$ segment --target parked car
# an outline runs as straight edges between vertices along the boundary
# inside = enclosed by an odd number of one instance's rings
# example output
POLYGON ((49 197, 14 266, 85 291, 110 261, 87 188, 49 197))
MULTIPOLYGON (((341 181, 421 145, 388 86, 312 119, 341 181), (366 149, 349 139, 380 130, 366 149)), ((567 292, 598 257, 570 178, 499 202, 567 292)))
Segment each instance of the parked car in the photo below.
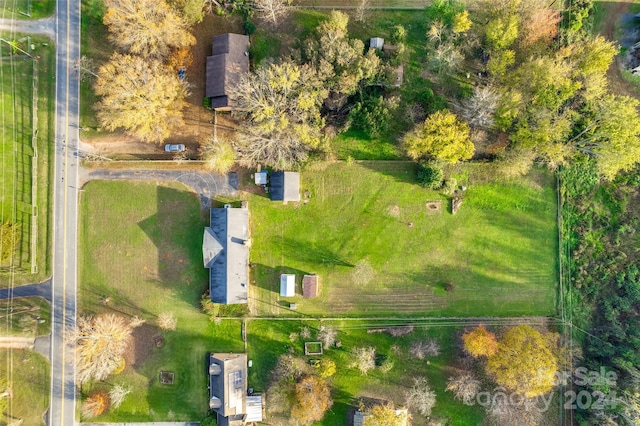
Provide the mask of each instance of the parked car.
POLYGON ((166 144, 165 147, 165 152, 182 152, 186 149, 184 144, 166 144))

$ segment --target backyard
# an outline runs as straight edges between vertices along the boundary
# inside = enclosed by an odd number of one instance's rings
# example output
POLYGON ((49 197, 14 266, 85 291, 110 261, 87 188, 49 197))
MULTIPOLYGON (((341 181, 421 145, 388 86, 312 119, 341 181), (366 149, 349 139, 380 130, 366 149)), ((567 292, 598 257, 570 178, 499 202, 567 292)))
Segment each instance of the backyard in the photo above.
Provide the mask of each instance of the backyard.
POLYGON ((456 215, 451 215, 449 198, 437 192, 424 189, 415 183, 415 165, 409 161, 336 163, 324 168, 302 173, 301 191, 308 196, 308 202, 284 205, 270 201, 264 194, 249 195, 252 223, 252 279, 250 308, 255 315, 370 316, 489 316, 554 315, 557 253, 556 199, 552 175, 536 168, 529 176, 512 180, 496 179, 493 167, 487 164, 470 164, 450 167, 447 173, 467 188, 462 207, 456 215), (321 295, 315 299, 302 299, 299 285, 303 274, 318 273, 322 280, 321 295), (279 293, 279 276, 282 272, 298 274, 298 294, 293 298, 280 298, 279 293), (374 271, 369 283, 356 284, 356 265, 365 260, 374 271), (427 205, 431 200, 440 207, 431 211, 427 205), (289 303, 296 303, 297 311, 289 311, 289 303))
POLYGON ((5 112, 2 116, 2 131, 0 165, 0 181, 2 185, 0 196, 0 220, 16 224, 17 242, 13 255, 0 263, 0 286, 16 285, 43 281, 50 271, 48 249, 50 245, 51 231, 49 227, 49 207, 50 197, 47 184, 53 170, 49 167, 53 144, 53 98, 54 81, 50 72, 53 67, 54 51, 47 39, 14 35, 8 39, 17 39, 19 48, 27 48, 27 41, 35 47, 36 62, 22 55, 5 56, 0 63, 0 98, 5 112), (33 137, 35 123, 33 119, 37 119, 37 137, 33 137), (10 266, 16 274, 6 274, 10 266), (34 105, 35 90, 37 88, 37 105, 34 105))

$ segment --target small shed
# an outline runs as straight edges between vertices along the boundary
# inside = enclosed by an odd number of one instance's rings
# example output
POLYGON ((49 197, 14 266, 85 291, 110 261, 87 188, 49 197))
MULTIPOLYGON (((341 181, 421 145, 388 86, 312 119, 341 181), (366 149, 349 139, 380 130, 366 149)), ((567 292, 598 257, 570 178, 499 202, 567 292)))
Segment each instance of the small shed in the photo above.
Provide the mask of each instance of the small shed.
POLYGON ((375 37, 370 39, 370 43, 369 48, 372 49, 377 49, 382 50, 384 46, 384 39, 380 37, 375 37))
POLYGON ((300 190, 300 174, 297 172, 272 172, 270 180, 270 185, 271 201, 281 201, 286 202, 290 201, 297 202, 301 201, 300 190))
POLYGON ((320 279, 317 275, 304 275, 302 283, 303 295, 304 298, 313 298, 317 297, 319 293, 320 279))
POLYGON ((267 183, 267 177, 268 175, 266 170, 262 170, 264 171, 256 172, 254 176, 254 180, 256 185, 266 185, 267 183))
POLYGON ((245 421, 249 423, 250 422, 262 422, 263 418, 263 399, 262 394, 249 394, 246 399, 246 407, 247 415, 245 421))
POLYGON ((280 283, 280 297, 295 297, 295 274, 281 274, 280 283))

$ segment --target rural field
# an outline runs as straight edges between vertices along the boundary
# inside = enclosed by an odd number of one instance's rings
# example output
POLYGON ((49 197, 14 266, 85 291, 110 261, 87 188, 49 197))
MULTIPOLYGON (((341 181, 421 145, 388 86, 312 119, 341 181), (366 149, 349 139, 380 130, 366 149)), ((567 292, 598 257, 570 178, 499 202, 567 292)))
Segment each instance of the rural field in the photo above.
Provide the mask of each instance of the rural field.
POLYGON ((115 383, 132 386, 132 393, 119 408, 96 419, 102 421, 198 420, 206 414, 207 398, 205 355, 211 351, 243 352, 240 320, 227 321, 219 325, 213 324, 199 307, 200 298, 206 288, 207 274, 202 265, 202 234, 205 223, 197 197, 178 184, 165 184, 95 181, 86 185, 81 200, 80 253, 84 254, 80 259, 79 315, 94 315, 113 313, 130 318, 137 314, 147 322, 133 331, 134 343, 125 356, 126 366, 123 372, 110 378, 108 383, 84 384, 82 390, 83 396, 94 390, 107 390, 115 383), (173 312, 177 320, 176 331, 164 331, 156 326, 157 318, 163 312, 173 312), (174 385, 159 384, 160 370, 173 371, 177 377, 174 385), (154 338, 162 338, 162 347, 157 347, 154 338))
MULTIPOLYGON (((6 57, 0 61, 0 100, 4 111, 0 116, 2 123, 2 138, 0 142, 0 183, 0 221, 16 224, 17 245, 13 256, 0 262, 0 286, 17 285, 42 281, 50 272, 48 252, 52 230, 48 229, 50 196, 47 184, 51 176, 50 158, 54 146, 50 143, 53 139, 53 81, 50 71, 53 67, 54 51, 46 40, 32 37, 30 41, 36 46, 35 53, 39 58, 36 64, 38 77, 34 84, 34 61, 21 56, 6 57), (34 118, 37 119, 37 138, 33 144, 34 118), (34 105, 34 89, 37 89, 37 105, 34 105), (16 274, 7 274, 10 268, 14 270, 16 274), (37 198, 34 206, 33 194, 37 198)), ((19 45, 26 48, 26 36, 19 45)))
POLYGON ((557 250, 556 203, 553 178, 545 171, 535 170, 528 176, 510 181, 494 180, 491 165, 473 164, 451 167, 447 172, 461 184, 467 186, 462 207, 456 215, 451 215, 448 198, 435 191, 425 190, 416 184, 414 164, 406 162, 357 162, 332 164, 324 169, 302 173, 302 191, 308 193, 308 202, 297 205, 273 203, 264 195, 249 195, 252 225, 252 242, 251 261, 253 265, 251 308, 256 315, 293 314, 288 308, 290 302, 296 302, 298 314, 318 316, 496 316, 550 315, 554 313, 557 250), (318 273, 323 281, 321 295, 316 299, 303 299, 300 295, 284 300, 279 297, 279 277, 280 273, 297 273, 299 285, 302 274, 318 273), (356 264, 365 260, 375 271, 368 284, 355 284, 356 264), (431 200, 440 207, 432 211, 426 206, 431 200), (453 291, 444 291, 447 283, 453 285, 453 291))
POLYGON ((22 19, 34 19, 43 18, 51 15, 54 13, 55 5, 55 0, 0 0, 0 8, 3 12, 3 17, 7 18, 22 19))
POLYGON ((14 349, 0 349, 0 378, 11 386, 12 392, 12 398, 4 398, 0 400, 0 425, 16 424, 17 419, 23 425, 37 426, 44 425, 44 415, 49 405, 50 375, 49 363, 43 356, 33 351, 14 349))

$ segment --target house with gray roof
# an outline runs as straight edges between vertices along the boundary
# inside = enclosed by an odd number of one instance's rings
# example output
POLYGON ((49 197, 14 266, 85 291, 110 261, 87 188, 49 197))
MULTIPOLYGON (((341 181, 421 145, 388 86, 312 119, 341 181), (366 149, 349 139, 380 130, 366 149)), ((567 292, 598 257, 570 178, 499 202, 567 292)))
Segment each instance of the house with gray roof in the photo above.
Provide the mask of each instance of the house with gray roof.
POLYGON ((211 107, 216 110, 221 111, 227 111, 232 109, 233 103, 229 97, 233 89, 238 83, 243 75, 249 72, 249 58, 248 54, 249 46, 249 37, 245 35, 229 33, 217 36, 213 38, 212 56, 207 57, 206 66, 206 85, 205 96, 211 99, 211 107))
POLYGON ((211 208, 210 213, 210 227, 205 228, 203 239, 203 255, 204 267, 209 269, 209 287, 211 302, 223 304, 242 304, 247 303, 248 297, 249 271, 249 213, 247 207, 235 208, 227 206, 223 208, 211 208))
POLYGON ((218 353, 210 353, 209 358, 209 408, 217 414, 217 425, 222 426, 239 426, 244 425, 248 422, 262 422, 262 413, 263 403, 261 394, 253 395, 248 395, 247 372, 247 354, 218 353))
POLYGON ((301 200, 300 191, 300 174, 297 172, 272 172, 270 178, 270 192, 272 201, 281 201, 286 202, 290 201, 297 202, 301 200))

